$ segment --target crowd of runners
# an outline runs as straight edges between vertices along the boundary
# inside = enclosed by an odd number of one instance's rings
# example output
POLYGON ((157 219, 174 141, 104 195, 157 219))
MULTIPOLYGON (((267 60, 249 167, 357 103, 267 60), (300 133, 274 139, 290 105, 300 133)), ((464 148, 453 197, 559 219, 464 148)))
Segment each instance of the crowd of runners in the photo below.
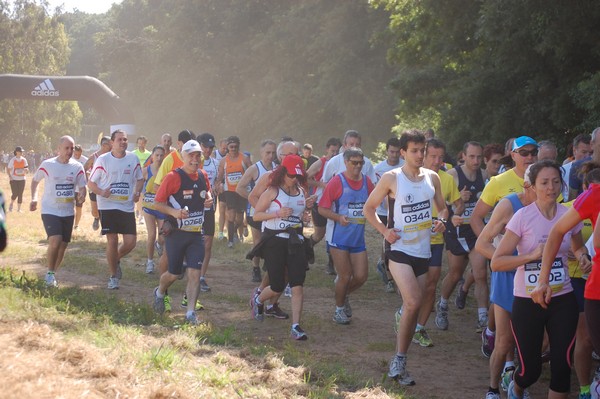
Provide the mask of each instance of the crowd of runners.
MULTIPOLYGON (((489 359, 489 383, 485 399, 497 399, 503 389, 510 398, 529 398, 527 388, 539 379, 544 359, 550 359, 549 398, 567 398, 571 385, 571 367, 575 368, 580 389, 579 398, 595 398, 600 372, 593 369, 592 353, 600 353, 600 257, 593 249, 600 247, 600 136, 600 128, 574 138, 567 160, 557 163, 557 145, 525 136, 509 139, 505 145, 466 142, 455 163, 433 131, 410 130, 386 141, 385 159, 375 166, 361 150, 361 134, 351 129, 341 138, 329 138, 322 157, 313 155, 313 147, 288 137, 260 142, 260 160, 253 162, 250 153, 242 150, 240 137, 230 136, 217 142, 213 135, 181 131, 173 144, 170 134, 163 134, 159 144, 149 149, 145 136, 137 137, 135 151, 128 152, 128 134, 120 129, 101 139, 99 150, 85 158, 71 136, 60 137, 55 157, 43 161, 31 178, 31 211, 37 210, 38 184, 45 179, 40 211, 48 237, 46 285, 58 286, 56 275, 74 230, 79 227, 82 206, 88 194, 94 220, 92 227, 107 238, 108 289, 118 289, 122 278, 121 261, 137 245, 137 225, 143 223, 148 231, 146 273, 159 273, 159 284, 154 290, 153 310, 161 314, 171 309, 170 285, 187 276, 186 290, 181 305, 186 308, 186 322, 198 325, 199 293, 210 291, 207 276, 214 236, 232 248, 251 236, 252 249, 247 256, 252 267, 248 278, 260 285, 250 294, 251 315, 260 322, 267 316, 285 320, 290 317, 278 304, 282 293, 291 296, 291 336, 295 340, 308 340, 308 334, 301 326, 306 272, 315 261, 315 251, 327 251, 329 261, 325 271, 335 276, 331 312, 333 322, 344 326, 352 322, 351 295, 366 282, 369 270, 365 232, 367 222, 381 234, 381 248, 369 248, 381 257, 375 266, 383 281, 382 291, 400 294, 403 306, 395 314, 396 350, 389 365, 388 376, 404 386, 416 383, 408 372, 407 355, 411 342, 426 348, 434 345, 425 327, 433 310, 435 328, 447 331, 451 322, 451 297, 457 309, 464 309, 472 285, 477 309, 474 330, 482 335, 481 353, 489 359), (440 284, 444 253, 449 267, 440 284)), ((28 165, 19 146, 7 166, 12 192, 8 211, 20 211, 28 165)))

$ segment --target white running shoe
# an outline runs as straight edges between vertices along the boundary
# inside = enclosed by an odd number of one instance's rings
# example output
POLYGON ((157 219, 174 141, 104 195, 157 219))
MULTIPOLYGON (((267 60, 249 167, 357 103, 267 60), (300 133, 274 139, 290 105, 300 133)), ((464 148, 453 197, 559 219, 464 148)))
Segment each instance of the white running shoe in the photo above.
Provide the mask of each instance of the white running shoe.
POLYGON ((406 358, 401 358, 395 355, 390 362, 388 376, 389 377, 396 380, 400 385, 405 385, 410 386, 415 385, 415 381, 411 378, 409 374, 406 370, 406 358))
POLYGON ((111 290, 115 289, 119 289, 119 285, 120 281, 117 277, 110 277, 108 281, 108 289, 112 289, 111 290))
POLYGON ((55 273, 53 272, 47 272, 45 278, 45 282, 47 287, 56 287, 58 286, 57 282, 55 278, 55 273))
POLYGON ((149 259, 146 264, 146 271, 145 269, 146 274, 150 274, 154 272, 155 264, 153 260, 149 259))

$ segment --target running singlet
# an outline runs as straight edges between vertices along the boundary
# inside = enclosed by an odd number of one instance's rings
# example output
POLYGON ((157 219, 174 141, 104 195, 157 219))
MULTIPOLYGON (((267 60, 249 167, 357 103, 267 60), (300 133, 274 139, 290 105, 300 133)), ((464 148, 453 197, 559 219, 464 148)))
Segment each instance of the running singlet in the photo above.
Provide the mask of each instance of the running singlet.
MULTIPOLYGON (((299 188, 299 194, 294 196, 290 196, 283 189, 279 188, 277 195, 268 208, 266 213, 275 213, 283 207, 288 207, 294 209, 291 215, 285 218, 279 217, 262 222, 263 232, 265 229, 274 230, 284 230, 290 227, 296 229, 300 232, 303 225, 302 218, 306 205, 304 192, 299 188)), ((289 238, 289 233, 284 232, 277 234, 278 237, 285 238, 289 238)), ((303 239, 302 234, 299 234, 300 239, 303 239)))
MULTIPOLYGON (((562 205, 558 203, 556 213, 552 221, 543 217, 535 202, 517 211, 507 224, 506 229, 511 231, 520 238, 517 248, 518 254, 527 254, 532 252, 541 244, 546 244, 548 233, 552 227, 568 209, 562 205)), ((556 258, 553 262, 549 280, 549 284, 553 291, 552 296, 557 296, 573 291, 568 273, 567 254, 570 247, 571 235, 580 231, 583 225, 579 223, 575 228, 565 234, 562 241, 556 258)), ((514 296, 528 298, 533 290, 537 286, 541 264, 541 259, 524 264, 518 267, 514 279, 514 296)))
POLYGON ((59 162, 57 157, 44 160, 32 179, 37 182, 46 179, 44 186, 44 192, 41 202, 41 213, 60 217, 73 216, 75 199, 81 188, 85 187, 86 183, 85 173, 81 164, 75 160, 71 159, 65 164, 59 162))
POLYGON ((169 205, 176 209, 182 209, 187 207, 189 214, 187 218, 181 219, 176 219, 171 216, 166 217, 182 231, 197 233, 201 233, 204 220, 204 204, 209 187, 205 179, 205 174, 200 171, 197 175, 191 176, 179 168, 169 174, 169 179, 177 178, 177 176, 171 177, 172 173, 178 175, 180 181, 180 185, 178 190, 170 195, 168 201, 169 205))
POLYGON ((220 162, 225 162, 224 169, 225 191, 235 192, 238 184, 245 170, 245 166, 243 162, 243 157, 240 153, 237 158, 233 161, 228 155, 220 162))
POLYGON ((10 161, 8 165, 8 169, 12 169, 11 178, 13 180, 25 180, 25 170, 28 166, 27 161, 24 157, 17 159, 17 157, 13 157, 10 161))
MULTIPOLYGON (((581 220, 590 219, 594 228, 596 227, 596 224, 600 210, 600 184, 591 184, 588 189, 581 194, 574 202, 573 207, 579 214, 581 220)), ((593 267, 585 287, 584 298, 592 300, 600 300, 600 251, 597 251, 593 259, 593 267)))
POLYGON ((432 202, 436 192, 432 182, 430 173, 436 173, 422 168, 420 169, 424 176, 420 182, 414 182, 407 178, 400 167, 396 176, 396 199, 389 197, 389 207, 388 226, 397 229, 399 237, 391 246, 391 250, 400 251, 408 255, 420 258, 431 258, 432 202))
POLYGON ((480 198, 484 203, 494 208, 498 202, 504 197, 512 193, 519 193, 523 191, 524 179, 519 177, 515 172, 513 168, 501 174, 493 177, 492 177, 482 192, 480 198))
MULTIPOLYGON (((252 180, 248 186, 247 188, 248 192, 251 192, 254 187, 256 182, 261 176, 269 171, 263 164, 261 160, 254 164, 256 165, 257 169, 257 175, 256 179, 252 180)), ((249 201, 248 200, 247 212, 247 216, 252 218, 255 212, 255 208, 251 206, 249 201)), ((271 170, 273 170, 276 166, 276 165, 273 161, 271 164, 271 170)))
POLYGON ((109 198, 97 195, 98 210, 120 210, 124 212, 134 212, 134 204, 133 199, 136 182, 143 179, 142 171, 137 157, 132 152, 127 152, 123 158, 115 158, 112 153, 108 152, 98 157, 90 176, 90 181, 96 183, 100 189, 104 190, 108 188, 111 194, 109 198))
MULTIPOLYGON (((470 224, 470 218, 477 202, 485 186, 485 184, 482 173, 480 168, 477 171, 475 181, 468 180, 461 167, 457 167, 456 170, 458 178, 458 190, 461 191, 465 186, 470 191, 471 195, 468 201, 464 202, 465 209, 462 215, 464 220, 462 225, 466 225, 470 224)), ((466 228, 471 226, 460 226, 466 228)))
POLYGON ((218 172, 218 161, 211 157, 207 158, 209 159, 204 158, 203 168, 202 168, 206 173, 211 187, 214 187, 218 172))
MULTIPOLYGON (((445 204, 451 204, 456 201, 460 198, 460 193, 453 177, 443 170, 439 170, 437 173, 440 178, 442 194, 444 198, 445 204)), ((443 244, 444 240, 443 233, 435 233, 431 232, 431 245, 439 244, 443 244)), ((432 206, 432 219, 437 220, 438 213, 436 208, 432 206)))
POLYGON ((152 174, 151 166, 149 165, 147 168, 147 179, 144 186, 142 200, 142 207, 149 209, 155 209, 154 205, 155 199, 154 181, 156 176, 152 174))
POLYGON ((363 211, 364 205, 369 195, 367 176, 362 176, 360 188, 355 189, 350 186, 344 174, 339 174, 332 179, 325 190, 327 191, 333 183, 337 180, 341 181, 342 190, 341 195, 336 199, 332 198, 331 210, 336 213, 346 216, 349 222, 347 227, 335 222, 331 219, 327 219, 326 240, 329 243, 351 247, 365 247, 365 224, 366 220, 363 211))

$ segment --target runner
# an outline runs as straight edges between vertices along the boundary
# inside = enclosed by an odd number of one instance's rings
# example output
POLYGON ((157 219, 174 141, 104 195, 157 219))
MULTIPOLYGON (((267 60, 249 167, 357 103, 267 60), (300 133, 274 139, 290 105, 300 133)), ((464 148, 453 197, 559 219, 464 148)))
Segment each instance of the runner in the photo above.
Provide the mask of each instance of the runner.
MULTIPOLYGON (((86 172, 86 176, 88 180, 96 159, 100 156, 111 151, 112 145, 110 136, 103 136, 100 142, 100 146, 99 150, 92 154, 84 164, 84 169, 86 172)), ((94 232, 100 228, 100 215, 98 209, 97 200, 97 196, 89 189, 89 195, 91 207, 91 212, 94 219, 92 226, 94 232)))
POLYGON ((272 172, 269 187, 264 191, 255 207, 254 221, 263 221, 264 233, 260 243, 262 253, 270 280, 270 285, 264 288, 261 293, 251 300, 252 316, 258 320, 263 320, 264 314, 264 302, 270 299, 278 297, 284 289, 288 280, 292 291, 292 316, 291 337, 296 340, 305 340, 309 337, 299 325, 303 306, 303 286, 308 264, 305 251, 304 238, 302 234, 302 227, 305 210, 313 205, 313 200, 307 200, 308 196, 302 186, 306 184, 306 180, 303 161, 298 155, 288 155, 283 160, 281 166, 272 172))
MULTIPOLYGON (((78 198, 75 198, 75 212, 74 229, 78 229, 79 224, 82 216, 82 210, 85 199, 84 197, 83 201, 79 201, 78 198)), ((82 154, 83 150, 81 145, 77 144, 74 146, 72 159, 78 162, 83 166, 87 161, 89 159, 82 154)))
MULTIPOLYGON (((142 167, 146 164, 152 153, 146 147, 148 141, 145 136, 142 135, 137 137, 136 142, 136 147, 133 153, 137 156, 142 167)), ((136 204, 136 216, 138 220, 138 224, 144 224, 144 214, 142 210, 142 201, 138 201, 136 204)))
POLYGON ((146 246, 147 259, 145 272, 149 274, 153 273, 155 268, 154 255, 155 248, 157 249, 159 257, 162 255, 162 246, 164 242, 163 237, 157 234, 161 229, 165 216, 156 210, 154 206, 155 192, 154 180, 165 156, 165 149, 160 145, 156 145, 153 149, 150 156, 151 161, 149 165, 143 169, 144 185, 142 193, 142 209, 148 235, 146 246))
MULTIPOLYGON (((492 272, 490 299, 493 309, 493 313, 496 323, 493 351, 483 354, 489 358, 490 382, 486 395, 486 399, 500 399, 499 383, 504 391, 507 391, 510 382, 515 369, 514 358, 514 340, 510 327, 510 319, 512 310, 514 279, 514 271, 506 272, 492 272)), ((517 210, 534 202, 536 198, 535 192, 531 187, 529 177, 530 167, 524 177, 524 192, 510 194, 499 201, 492 214, 490 219, 477 239, 475 250, 488 259, 492 258, 496 247, 502 236, 506 225, 517 210)))
POLYGON ((17 146, 14 151, 14 157, 10 159, 7 168, 11 190, 11 201, 9 207, 9 212, 12 212, 15 199, 17 200, 17 212, 21 212, 21 207, 23 200, 23 194, 26 182, 26 176, 28 172, 28 164, 27 160, 23 155, 24 150, 21 146, 17 146))
MULTIPOLYGON (((377 180, 379 180, 384 173, 401 166, 404 164, 404 160, 400 156, 400 140, 396 137, 392 137, 386 143, 386 158, 374 167, 377 180)), ((386 293, 395 293, 396 289, 391 276, 387 270, 385 255, 385 247, 384 240, 382 240, 382 249, 380 257, 377 263, 376 269, 383 281, 386 293)), ((377 209, 376 212, 379 218, 384 225, 387 225, 387 217, 388 211, 387 202, 385 199, 377 209)))
POLYGON ((48 270, 44 281, 48 287, 58 287, 55 274, 62 263, 68 244, 71 240, 74 220, 74 207, 75 201, 84 203, 86 192, 86 179, 82 164, 70 158, 73 152, 74 142, 73 138, 69 136, 61 136, 57 150, 58 156, 43 161, 31 181, 31 196, 30 211, 35 211, 37 207, 37 189, 40 181, 46 179, 41 205, 41 216, 48 239, 47 260, 48 270))
MULTIPOLYGON (((267 139, 262 142, 260 146, 260 152, 261 160, 250 166, 244 173, 236 188, 236 192, 243 198, 247 199, 250 191, 254 188, 256 182, 261 176, 269 171, 273 170, 276 165, 274 162, 276 155, 276 144, 273 140, 267 139)), ((253 243, 253 246, 256 246, 260 240, 262 227, 262 223, 253 221, 254 207, 248 202, 247 218, 249 226, 250 224, 253 243)), ((260 268, 260 258, 255 256, 252 260, 253 268, 251 282, 261 282, 262 278, 260 268)))
MULTIPOLYGON (((217 190, 218 194, 218 219, 219 227, 218 240, 220 241, 224 239, 224 232, 226 215, 226 206, 225 195, 217 190)), ((227 154, 228 150, 227 148, 228 142, 228 138, 220 139, 219 145, 215 151, 213 152, 213 156, 216 161, 218 165, 221 161, 227 154)))
POLYGON ((206 173, 200 169, 202 154, 201 145, 194 140, 188 140, 181 149, 183 160, 183 165, 166 175, 155 197, 155 209, 168 216, 165 224, 171 225, 169 229, 162 228, 166 235, 165 244, 169 260, 168 265, 168 270, 161 274, 158 287, 155 288, 153 306, 155 311, 162 314, 166 310, 164 298, 168 289, 184 271, 183 266, 184 259, 187 259, 187 267, 188 278, 186 293, 189 300, 187 307, 185 319, 190 325, 198 325, 200 322, 197 317, 195 306, 200 292, 200 278, 205 246, 202 231, 205 208, 212 208, 212 200, 210 185, 206 173))
POLYGON ((570 172, 574 162, 579 161, 585 159, 589 157, 591 153, 591 147, 590 143, 591 137, 589 134, 580 134, 574 138, 572 143, 573 159, 570 161, 562 165, 564 172, 563 176, 565 179, 565 187, 563 187, 563 195, 564 199, 569 198, 570 172))
POLYGON ((568 276, 567 251, 571 245, 577 257, 587 252, 580 233, 582 225, 578 225, 567 233, 559 244, 560 249, 552 262, 546 262, 551 265, 553 278, 551 283, 547 283, 550 267, 540 270, 541 258, 547 234, 562 215, 567 212, 567 208, 556 202, 561 193, 562 181, 560 166, 551 160, 538 161, 531 168, 529 176, 537 197, 535 202, 517 211, 506 227, 506 232, 493 255, 491 265, 492 271, 508 271, 517 269, 514 279, 514 297, 511 320, 512 329, 518 351, 520 361, 508 389, 508 398, 522 398, 524 389, 535 383, 541 374, 542 362, 541 355, 544 331, 548 334, 551 350, 551 376, 548 396, 552 398, 567 398, 570 387, 571 360, 577 324, 577 302, 568 276), (539 290, 543 300, 540 308, 533 299, 533 289, 539 290), (535 287, 538 279, 547 285, 535 287), (514 255, 515 248, 519 254, 514 255))
POLYGON ((226 213, 228 236, 227 248, 233 248, 235 240, 243 241, 243 225, 244 212, 247 206, 247 200, 236 193, 236 186, 241 179, 245 171, 251 164, 247 158, 245 158, 240 150, 240 139, 236 136, 229 136, 227 146, 228 152, 226 156, 220 161, 217 180, 217 189, 219 193, 223 193, 226 204, 226 213))
POLYGON ((138 158, 133 154, 127 151, 127 133, 122 130, 116 130, 111 134, 112 147, 111 151, 98 157, 91 172, 88 184, 89 189, 97 195, 98 206, 102 228, 102 234, 106 236, 107 242, 106 254, 110 275, 108 283, 108 289, 119 289, 122 274, 120 260, 135 248, 137 236, 134 208, 135 203, 140 199, 144 181, 138 158), (123 242, 119 245, 119 234, 122 234, 123 242))
POLYGON ((423 168, 425 145, 425 136, 420 131, 412 130, 403 133, 400 138, 401 155, 405 160, 405 164, 400 168, 395 169, 384 174, 364 205, 365 218, 384 236, 390 247, 386 255, 389 259, 389 268, 402 298, 404 309, 396 338, 396 353, 390 363, 388 376, 395 379, 402 385, 414 385, 414 381, 406 369, 407 352, 415 331, 418 313, 421 307, 428 270, 428 261, 431 256, 431 232, 443 233, 445 218, 449 215, 443 198, 439 176, 434 172, 423 168), (388 227, 381 223, 376 214, 376 209, 387 195, 389 204, 388 227), (438 210, 438 220, 432 221, 432 201, 438 210))

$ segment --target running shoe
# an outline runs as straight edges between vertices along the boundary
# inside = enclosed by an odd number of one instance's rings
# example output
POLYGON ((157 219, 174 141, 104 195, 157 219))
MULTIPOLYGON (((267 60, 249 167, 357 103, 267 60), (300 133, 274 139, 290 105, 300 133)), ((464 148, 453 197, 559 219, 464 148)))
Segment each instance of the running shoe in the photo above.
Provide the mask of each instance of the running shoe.
POLYGON ((189 325, 196 326, 200 324, 200 323, 195 312, 192 313, 186 316, 185 319, 186 323, 191 324, 189 325))
POLYGON ((257 298, 251 301, 251 313, 253 318, 258 321, 263 321, 264 319, 264 304, 258 304, 256 300, 257 298))
POLYGON ((145 269, 146 274, 151 274, 154 272, 155 264, 153 260, 149 259, 146 264, 146 271, 145 269))
POLYGON ((260 288, 261 287, 257 287, 253 290, 249 303, 250 308, 252 308, 253 304, 261 293, 260 288))
POLYGON ((253 267, 252 274, 252 282, 261 282, 262 280, 261 271, 259 267, 253 267))
POLYGON ((503 391, 506 392, 511 381, 512 381, 515 368, 514 366, 508 366, 510 367, 505 368, 501 375, 501 384, 500 384, 503 391))
POLYGON ((384 260, 380 258, 378 262, 377 261, 376 269, 382 280, 384 284, 387 284, 389 280, 387 276, 387 273, 385 269, 385 264, 384 260))
POLYGON ((218 235, 218 241, 222 241, 225 238, 223 232, 219 232, 218 235))
POLYGON ((206 282, 204 278, 201 278, 200 281, 200 291, 203 292, 207 292, 211 291, 211 289, 206 282))
POLYGON ((93 230, 96 231, 98 230, 100 226, 100 222, 98 218, 95 218, 92 225, 93 230))
POLYGON ((156 313, 162 314, 166 311, 165 302, 166 295, 162 298, 161 299, 158 295, 158 287, 156 287, 153 294, 153 308, 156 313))
POLYGON ((485 399, 501 399, 500 393, 492 392, 493 391, 488 391, 486 394, 486 395, 485 399))
MULTIPOLYGON (((184 293, 181 303, 181 307, 183 308, 187 308, 188 304, 188 300, 187 295, 188 294, 184 293)), ((195 309, 195 311, 199 311, 204 309, 204 307, 200 302, 198 299, 196 302, 195 309)))
POLYGON ((524 390, 522 397, 517 396, 514 392, 514 381, 511 381, 508 388, 507 393, 507 399, 531 399, 531 398, 527 390, 524 390))
POLYGON ((455 304, 458 309, 464 309, 466 305, 466 300, 468 293, 468 292, 463 291, 463 287, 465 282, 465 280, 461 278, 458 283, 457 286, 457 292, 455 300, 455 304))
POLYGON ((327 266, 326 267, 326 274, 331 275, 337 275, 337 274, 333 265, 331 262, 328 262, 327 266))
POLYGON ((345 325, 346 325, 350 324, 350 320, 343 309, 338 310, 336 309, 333 316, 333 321, 338 324, 345 325))
POLYGON ((449 326, 448 315, 448 308, 447 306, 443 307, 439 301, 438 301, 436 305, 436 312, 435 323, 438 329, 443 330, 447 330, 449 326))
POLYGON ((55 273, 53 272, 47 272, 45 278, 45 282, 47 287, 52 288, 54 288, 58 286, 57 282, 55 278, 55 273))
POLYGON ((406 370, 406 358, 402 358, 395 355, 390 362, 388 376, 389 377, 397 381, 401 385, 405 385, 410 386, 415 385, 415 381, 411 378, 409 374, 406 370))
POLYGON ((488 319, 487 315, 483 317, 478 319, 477 327, 476 328, 475 332, 479 334, 480 333, 486 329, 488 324, 488 319))
POLYGON ((481 349, 482 353, 486 358, 490 358, 491 355, 493 351, 495 344, 495 335, 489 335, 486 333, 486 329, 484 329, 481 334, 481 338, 482 342, 481 349))
POLYGON ((118 278, 113 276, 109 278, 107 287, 112 290, 115 289, 119 289, 119 285, 120 281, 118 278))
POLYGON ((264 314, 269 317, 273 317, 277 319, 288 319, 289 315, 282 310, 281 309, 278 304, 277 302, 276 304, 269 306, 265 309, 264 314))
POLYGON ((385 292, 388 293, 396 293, 396 289, 393 281, 391 280, 389 280, 386 285, 385 288, 385 292))
POLYGON ((289 284, 287 284, 284 290, 284 296, 292 298, 292 292, 291 288, 289 284))
POLYGON ((229 241, 227 243, 227 247, 231 249, 232 247, 233 249, 234 243, 230 241, 229 241))
POLYGON ((157 253, 159 257, 162 256, 163 250, 163 246, 157 241, 155 241, 155 248, 157 253))
POLYGON ((412 340, 413 343, 418 344, 422 347, 430 347, 434 346, 432 341, 428 335, 427 331, 423 328, 414 333, 412 340))
POLYGON ((307 335, 302 328, 298 325, 296 327, 292 327, 291 329, 291 333, 290 334, 293 339, 297 340, 301 340, 303 341, 308 339, 307 335))
POLYGON ((13 210, 13 204, 11 201, 9 208, 9 212, 12 212, 13 210))
POLYGON ((402 309, 403 308, 399 308, 395 313, 395 319, 394 330, 396 334, 398 333, 400 321, 401 321, 402 309))
POLYGON ((171 299, 170 295, 166 294, 165 294, 163 303, 164 301, 165 312, 171 312, 172 308, 171 303, 171 299))
POLYGON ((578 399, 592 399, 591 393, 589 392, 585 393, 580 393, 578 397, 578 399))
POLYGON ((344 304, 344 312, 348 318, 351 318, 353 313, 352 312, 352 308, 349 301, 349 297, 347 296, 346 296, 344 304))

